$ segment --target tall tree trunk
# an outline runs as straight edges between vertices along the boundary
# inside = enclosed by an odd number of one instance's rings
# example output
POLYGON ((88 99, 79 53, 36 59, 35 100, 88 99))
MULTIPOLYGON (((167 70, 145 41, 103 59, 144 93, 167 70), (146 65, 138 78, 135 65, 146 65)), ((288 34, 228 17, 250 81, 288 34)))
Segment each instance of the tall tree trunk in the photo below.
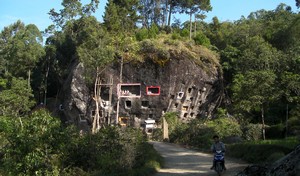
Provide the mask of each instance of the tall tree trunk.
POLYGON ((30 88, 30 84, 31 76, 31 70, 29 68, 28 73, 28 90, 30 88))
POLYGON ((100 128, 101 123, 100 122, 99 105, 101 100, 100 93, 101 89, 100 80, 98 73, 98 67, 97 70, 97 74, 94 86, 94 97, 96 109, 95 107, 95 113, 92 126, 92 133, 94 134, 98 132, 100 128))
POLYGON ((112 96, 113 86, 112 88, 113 84, 113 77, 114 76, 110 75, 110 79, 109 84, 110 84, 109 89, 109 103, 108 118, 108 124, 111 124, 111 118, 112 104, 112 96))
MULTIPOLYGON (((120 97, 118 94, 117 105, 117 110, 116 115, 115 124, 118 124, 119 115, 120 101, 120 97)), ((119 83, 122 83, 122 77, 123 67, 123 63, 124 59, 123 56, 121 57, 120 70, 119 83)))
POLYGON ((172 25, 171 24, 171 18, 172 12, 171 14, 172 10, 172 7, 173 9, 172 3, 170 3, 169 11, 168 20, 168 26, 172 25))
POLYGON ((163 18, 163 27, 167 25, 167 20, 168 16, 167 18, 168 14, 168 0, 165 0, 165 8, 163 18))
POLYGON ((288 121, 289 111, 288 107, 289 108, 287 103, 286 108, 286 122, 285 127, 286 125, 285 130, 285 138, 289 137, 288 136, 288 121))
POLYGON ((189 37, 191 41, 192 38, 192 12, 190 12, 190 36, 189 37))
POLYGON ((267 139, 265 137, 265 126, 264 113, 264 108, 262 104, 261 111, 262 125, 262 132, 263 140, 267 139))
POLYGON ((161 20, 161 7, 160 9, 161 5, 161 0, 156 0, 155 8, 154 13, 154 23, 159 26, 162 26, 159 24, 161 20))
POLYGON ((197 25, 196 18, 196 13, 194 16, 194 36, 196 36, 197 27, 196 23, 197 25))
POLYGON ((47 84, 48 80, 49 68, 49 64, 47 60, 47 68, 45 76, 45 83, 44 87, 45 85, 44 94, 44 104, 46 107, 47 99, 47 84))

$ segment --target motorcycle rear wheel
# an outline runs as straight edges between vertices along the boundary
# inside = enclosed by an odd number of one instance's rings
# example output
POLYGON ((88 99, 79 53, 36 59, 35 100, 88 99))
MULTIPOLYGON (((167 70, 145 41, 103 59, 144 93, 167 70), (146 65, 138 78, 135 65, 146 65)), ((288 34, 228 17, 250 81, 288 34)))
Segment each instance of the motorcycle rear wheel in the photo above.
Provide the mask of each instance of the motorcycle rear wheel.
POLYGON ((221 176, 221 174, 223 170, 222 164, 219 162, 217 162, 215 168, 216 173, 217 171, 218 176, 221 176))

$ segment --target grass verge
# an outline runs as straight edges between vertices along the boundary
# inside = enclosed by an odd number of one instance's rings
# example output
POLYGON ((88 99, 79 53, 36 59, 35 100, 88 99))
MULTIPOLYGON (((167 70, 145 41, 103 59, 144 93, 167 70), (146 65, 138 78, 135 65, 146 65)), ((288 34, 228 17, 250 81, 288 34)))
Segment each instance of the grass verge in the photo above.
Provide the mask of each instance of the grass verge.
MULTIPOLYGON (((131 176, 147 176, 152 175, 157 172, 158 168, 159 170, 163 164, 163 157, 159 155, 159 153, 152 147, 154 146, 148 143, 143 144, 143 148, 144 154, 140 156, 142 158, 138 159, 144 161, 142 162, 143 164, 134 168, 133 169, 129 174, 131 176)), ((139 162, 138 160, 137 162, 139 162)))
POLYGON ((275 140, 255 141, 236 144, 234 144, 226 145, 227 148, 226 155, 231 156, 229 157, 239 158, 250 163, 260 164, 271 163, 277 160, 291 152, 298 144, 299 146, 299 141, 295 138, 287 138, 289 139, 275 140))

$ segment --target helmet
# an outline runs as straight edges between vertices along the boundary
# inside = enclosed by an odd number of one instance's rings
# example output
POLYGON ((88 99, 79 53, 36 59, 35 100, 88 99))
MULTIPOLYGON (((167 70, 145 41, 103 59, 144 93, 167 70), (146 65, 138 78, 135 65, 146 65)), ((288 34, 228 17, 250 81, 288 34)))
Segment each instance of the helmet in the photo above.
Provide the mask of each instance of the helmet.
POLYGON ((218 135, 214 135, 213 138, 214 139, 219 139, 219 136, 218 135))

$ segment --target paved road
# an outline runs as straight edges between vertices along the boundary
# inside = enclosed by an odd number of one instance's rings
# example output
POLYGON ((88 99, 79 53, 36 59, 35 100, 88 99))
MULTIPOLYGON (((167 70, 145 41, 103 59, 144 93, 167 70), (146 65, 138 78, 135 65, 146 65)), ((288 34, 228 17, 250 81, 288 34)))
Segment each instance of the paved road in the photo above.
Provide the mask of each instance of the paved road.
MULTIPOLYGON (((159 142, 150 142, 154 147, 164 158, 165 163, 163 168, 159 170, 160 171, 154 175, 157 176, 213 176, 218 175, 213 170, 209 170, 212 165, 212 155, 210 154, 202 153, 195 150, 188 149, 178 145, 174 144, 159 142)), ((237 173, 245 168, 248 164, 235 160, 226 158, 226 164, 227 170, 221 176, 233 176, 237 173)))

